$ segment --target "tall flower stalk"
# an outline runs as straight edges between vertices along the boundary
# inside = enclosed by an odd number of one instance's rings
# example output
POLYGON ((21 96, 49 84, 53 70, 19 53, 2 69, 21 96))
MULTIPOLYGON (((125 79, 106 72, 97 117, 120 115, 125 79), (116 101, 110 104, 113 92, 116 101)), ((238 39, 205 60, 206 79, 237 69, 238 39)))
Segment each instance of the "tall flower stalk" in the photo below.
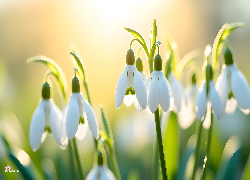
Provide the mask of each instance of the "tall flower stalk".
MULTIPOLYGON (((160 42, 156 42, 157 32, 156 20, 154 20, 152 30, 150 36, 149 49, 143 37, 136 31, 129 28, 125 28, 125 30, 126 30, 132 34, 136 39, 132 40, 131 43, 135 40, 139 42, 143 48, 147 56, 150 74, 152 74, 154 67, 153 62, 154 64, 154 56, 157 43, 159 46, 160 42)), ((155 116, 156 129, 157 137, 157 141, 158 145, 159 155, 161 166, 162 172, 162 176, 164 180, 168 179, 167 177, 167 173, 165 160, 164 155, 162 140, 162 136, 160 122, 159 113, 159 109, 157 108, 158 109, 154 112, 155 116)), ((156 164, 158 160, 156 158, 155 160, 156 164)), ((158 173, 156 169, 154 172, 154 173, 158 173)), ((153 177, 156 177, 158 175, 153 175, 153 177)), ((156 156, 153 157, 157 157, 157 154, 156 156)))

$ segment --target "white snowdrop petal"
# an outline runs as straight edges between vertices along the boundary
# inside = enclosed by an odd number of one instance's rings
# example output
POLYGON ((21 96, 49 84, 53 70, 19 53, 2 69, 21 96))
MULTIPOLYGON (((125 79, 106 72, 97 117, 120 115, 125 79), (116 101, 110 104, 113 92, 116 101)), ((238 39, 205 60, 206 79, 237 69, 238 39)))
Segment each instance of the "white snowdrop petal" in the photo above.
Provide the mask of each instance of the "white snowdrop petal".
POLYGON ((88 123, 86 120, 87 119, 83 119, 86 121, 84 122, 86 123, 82 124, 83 123, 79 124, 78 129, 75 135, 76 138, 80 140, 81 140, 85 137, 87 133, 88 123))
POLYGON ((68 110, 68 109, 70 102, 71 98, 67 103, 63 111, 62 116, 61 127, 60 125, 61 129, 61 145, 62 147, 66 147, 68 144, 68 139, 66 131, 66 118, 68 110))
POLYGON ((171 86, 169 82, 166 78, 164 78, 167 84, 169 93, 170 95, 170 111, 172 111, 174 107, 174 101, 173 92, 171 86))
POLYGON ((225 110, 228 98, 228 86, 227 73, 227 69, 226 67, 222 73, 221 73, 216 82, 216 85, 215 86, 218 93, 220 97, 222 105, 223 110, 225 110))
POLYGON ((58 145, 62 146, 61 141, 61 125, 62 117, 62 113, 58 107, 57 107, 53 101, 51 101, 50 110, 50 125, 51 131, 55 140, 58 144, 58 145))
POLYGON ((201 121, 205 115, 207 107, 206 96, 206 83, 204 83, 199 90, 198 95, 197 93, 196 106, 195 104, 196 117, 198 121, 201 121))
POLYGON ((222 119, 221 118, 223 115, 225 110, 223 109, 220 97, 217 91, 216 92, 215 86, 212 80, 211 79, 209 83, 210 93, 210 99, 213 110, 215 114, 218 119, 222 119))
POLYGON ((180 82, 171 74, 169 74, 169 79, 171 79, 171 85, 173 93, 174 99, 174 103, 176 108, 178 112, 180 111, 182 103, 182 101, 184 98, 184 89, 180 82))
POLYGON ((141 75, 144 81, 145 82, 146 82, 148 78, 145 72, 140 72, 141 75))
POLYGON ((99 166, 94 166, 87 176, 86 179, 87 180, 98 180, 96 179, 101 180, 116 180, 116 179, 114 175, 107 167, 102 165, 97 165, 99 166))
POLYGON ((124 104, 128 107, 132 105, 136 98, 135 95, 134 95, 128 94, 130 95, 125 95, 124 100, 123 99, 124 104))
POLYGON ((150 76, 149 77, 148 79, 147 77, 147 81, 146 79, 145 83, 147 90, 149 90, 151 83, 151 82, 154 72, 152 72, 150 76))
POLYGON ((120 107, 122 103, 126 92, 127 86, 127 68, 128 70, 127 66, 126 66, 124 71, 122 73, 119 79, 116 90, 115 95, 115 104, 116 108, 119 108, 120 107))
POLYGON ((249 86, 247 81, 245 77, 241 71, 234 69, 236 70, 232 71, 231 78, 231 82, 232 90, 234 97, 237 101, 238 102, 238 106, 242 108, 243 109, 249 109, 250 107, 250 101, 249 86))
POLYGON ((69 105, 68 110, 66 117, 66 132, 69 140, 72 140, 74 137, 76 133, 78 128, 80 115, 79 110, 79 108, 77 100, 77 96, 73 93, 71 97, 71 100, 69 105))
POLYGON ((88 124, 88 123, 85 111, 84 112, 84 107, 83 102, 81 97, 82 95, 82 93, 79 93, 78 96, 77 100, 79 108, 80 118, 83 118, 84 120, 84 124, 80 123, 78 126, 78 129, 75 135, 76 138, 80 140, 82 140, 85 136, 87 132, 88 124))
POLYGON ((167 113, 169 111, 170 105, 170 93, 168 88, 169 88, 166 82, 168 80, 166 80, 164 75, 162 71, 161 75, 159 72, 159 76, 158 85, 159 83, 158 89, 159 103, 163 111, 167 113))
POLYGON ((226 104, 225 113, 229 114, 233 114, 235 111, 238 105, 236 100, 233 98, 229 98, 231 99, 228 99, 226 104))
POLYGON ((205 129, 209 129, 211 125, 211 104, 209 101, 207 104, 207 111, 205 117, 206 115, 204 122, 203 121, 203 126, 205 129))
MULTIPOLYGON (((195 119, 195 115, 194 110, 193 112, 194 107, 191 101, 189 101, 187 106, 183 106, 179 113, 178 114, 178 119, 180 127, 185 130, 186 129, 190 127, 193 123, 195 119)), ((183 101, 182 103, 184 103, 183 101)))
POLYGON ((42 140, 42 136, 44 132, 45 128, 45 120, 44 105, 44 101, 42 100, 38 106, 33 114, 31 121, 30 127, 29 136, 30 145, 33 151, 35 152, 40 146, 42 140))
POLYGON ((141 107, 145 109, 147 105, 147 92, 145 84, 142 77, 138 71, 135 66, 133 66, 134 74, 134 86, 136 97, 141 107))
POLYGON ((81 98, 82 96, 82 100, 84 104, 84 108, 86 113, 87 119, 90 129, 92 133, 96 140, 97 139, 99 138, 99 130, 97 120, 93 110, 88 101, 86 101, 83 97, 82 95, 81 98))
POLYGON ((154 113, 157 109, 159 104, 158 95, 158 84, 159 86, 158 78, 158 74, 159 73, 155 72, 153 77, 152 78, 152 79, 149 92, 148 99, 149 108, 152 113, 154 113))

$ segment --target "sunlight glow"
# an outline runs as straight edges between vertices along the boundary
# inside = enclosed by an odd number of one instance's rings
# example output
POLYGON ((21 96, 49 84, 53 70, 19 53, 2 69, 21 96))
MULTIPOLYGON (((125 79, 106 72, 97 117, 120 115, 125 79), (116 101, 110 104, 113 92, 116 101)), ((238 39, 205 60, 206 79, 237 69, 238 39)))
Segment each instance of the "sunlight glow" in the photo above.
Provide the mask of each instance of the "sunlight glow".
POLYGON ((28 154, 24 151, 23 150, 19 150, 17 154, 17 157, 20 162, 25 166, 28 166, 30 163, 30 158, 28 154))

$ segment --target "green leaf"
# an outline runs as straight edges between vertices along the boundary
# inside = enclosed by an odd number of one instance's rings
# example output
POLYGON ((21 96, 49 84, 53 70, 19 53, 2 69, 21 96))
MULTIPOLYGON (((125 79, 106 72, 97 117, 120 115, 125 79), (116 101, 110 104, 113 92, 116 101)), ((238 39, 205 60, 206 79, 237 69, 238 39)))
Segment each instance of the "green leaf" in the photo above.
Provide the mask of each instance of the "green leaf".
POLYGON ((25 179, 30 180, 35 179, 31 171, 21 164, 19 160, 10 152, 9 155, 10 159, 11 159, 18 169, 20 173, 21 173, 24 178, 25 179))
POLYGON ((153 24, 152 29, 150 35, 150 57, 153 57, 155 52, 156 46, 152 47, 153 45, 156 41, 157 33, 157 29, 156 20, 155 18, 153 24))
POLYGON ((110 124, 104 111, 104 109, 102 105, 100 105, 101 114, 103 127, 105 132, 108 136, 111 141, 112 145, 113 145, 114 142, 113 135, 110 124))
POLYGON ((241 177, 241 180, 249 180, 250 178, 250 155, 249 157, 246 164, 244 168, 244 170, 241 177))
POLYGON ((50 69, 52 73, 56 78, 61 88, 63 97, 65 102, 67 101, 67 88, 68 90, 66 78, 61 68, 56 62, 49 58, 45 56, 39 55, 41 56, 36 56, 32 57, 27 60, 27 63, 35 62, 39 62, 43 64, 49 69, 50 69))
POLYGON ((77 53, 74 49, 71 50, 74 51, 69 53, 72 55, 72 58, 73 56, 72 60, 76 69, 78 70, 80 76, 84 83, 86 79, 85 76, 85 74, 83 66, 83 62, 79 55, 77 53))
POLYGON ((180 164, 178 173, 177 178, 178 180, 182 180, 186 178, 184 178, 185 176, 186 169, 188 162, 188 161, 192 153, 194 153, 194 149, 189 147, 186 147, 185 151, 184 149, 184 153, 182 159, 180 160, 180 164))
MULTIPOLYGON (((213 67, 217 72, 217 66, 220 54, 221 54, 224 45, 224 41, 232 32, 240 27, 244 26, 244 24, 240 22, 234 22, 236 23, 229 24, 225 23, 219 31, 214 41, 213 47, 212 50, 212 59, 213 67)), ((217 78, 217 76, 214 77, 217 78)))
POLYGON ((228 141, 224 149, 222 158, 218 172, 216 176, 216 179, 221 180, 225 180, 229 179, 236 180, 239 168, 240 159, 241 151, 241 143, 240 143, 238 138, 234 137, 231 137, 228 141))
POLYGON ((179 142, 178 123, 177 114, 171 111, 167 125, 166 132, 164 136, 163 142, 165 158, 166 164, 167 172, 169 179, 176 179, 177 177, 179 158, 179 142))
POLYGON ((145 52, 149 58, 150 53, 149 55, 148 49, 146 43, 144 39, 141 35, 139 35, 141 34, 136 31, 132 29, 128 28, 123 28, 132 34, 142 46, 144 48, 145 52))
POLYGON ((181 59, 177 65, 176 73, 178 78, 180 78, 181 75, 183 71, 188 64, 194 60, 198 53, 198 50, 194 50, 188 53, 181 59))

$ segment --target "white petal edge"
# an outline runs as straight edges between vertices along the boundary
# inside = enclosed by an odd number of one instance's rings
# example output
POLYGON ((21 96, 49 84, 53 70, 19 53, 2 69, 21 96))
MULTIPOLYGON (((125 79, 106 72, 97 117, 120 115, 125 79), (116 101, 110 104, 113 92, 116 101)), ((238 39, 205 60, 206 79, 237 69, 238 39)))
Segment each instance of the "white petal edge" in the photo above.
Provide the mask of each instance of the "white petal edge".
POLYGON ((181 110, 182 102, 185 98, 184 97, 184 89, 180 82, 170 73, 169 76, 169 80, 170 78, 171 83, 170 83, 172 88, 174 99, 174 103, 176 108, 178 112, 181 110))
POLYGON ((215 88, 215 86, 212 80, 211 79, 209 83, 210 93, 210 99, 212 108, 215 114, 218 119, 221 119, 225 111, 223 108, 221 100, 219 95, 215 88))
POLYGON ((204 117, 206 113, 207 108, 207 104, 206 99, 207 101, 206 92, 206 82, 203 83, 205 84, 202 84, 197 95, 196 103, 195 108, 196 113, 196 117, 198 121, 202 121, 202 120, 204 117))
POLYGON ((62 114, 61 110, 56 106, 53 100, 51 100, 50 105, 50 125, 51 131, 55 140, 56 141, 58 145, 62 146, 61 141, 61 128, 62 114))
POLYGON ((147 105, 147 92, 145 84, 141 75, 138 71, 135 66, 133 66, 134 76, 134 86, 136 97, 140 105, 143 109, 145 109, 147 105))
POLYGON ((122 103, 126 92, 127 86, 127 71, 128 67, 126 66, 120 77, 116 88, 115 97, 115 105, 117 109, 120 108, 120 107, 122 103))
POLYGON ((228 82, 227 73, 228 69, 226 67, 224 70, 219 76, 216 82, 216 85, 215 86, 218 93, 220 97, 222 105, 223 110, 225 110, 227 104, 228 96, 228 82))
POLYGON ((243 109, 249 109, 250 107, 250 101, 249 86, 247 81, 245 77, 242 72, 235 68, 235 70, 232 70, 231 75, 231 82, 232 90, 234 97, 237 101, 238 102, 238 106, 242 108, 243 109))
POLYGON ((159 104, 158 95, 158 84, 159 86, 158 77, 158 72, 156 71, 152 72, 154 73, 152 77, 151 84, 149 88, 150 88, 148 98, 148 103, 150 111, 153 113, 157 110, 159 104))
POLYGON ((167 81, 167 80, 164 75, 163 72, 161 72, 160 71, 159 76, 158 85, 159 83, 158 89, 159 103, 163 111, 167 113, 169 111, 170 107, 170 95, 169 88, 166 81, 167 81))
POLYGON ((66 117, 66 132, 69 140, 72 140, 74 137, 76 133, 78 128, 80 115, 79 110, 79 108, 77 100, 77 95, 80 93, 72 93, 71 100, 69 105, 68 110, 66 117))
POLYGON ((99 138, 99 130, 97 120, 93 110, 88 101, 85 100, 81 94, 81 96, 82 100, 84 104, 84 109, 86 113, 87 119, 90 129, 92 133, 96 140, 97 139, 99 138))
POLYGON ((66 118, 70 102, 71 99, 70 98, 66 105, 63 111, 62 116, 61 127, 60 125, 61 129, 61 145, 62 147, 66 147, 68 144, 68 137, 66 131, 66 118))
POLYGON ((42 140, 42 136, 44 132, 45 128, 45 121, 44 104, 44 100, 42 100, 39 104, 35 111, 34 112, 31 121, 29 135, 29 139, 31 148, 34 152, 40 147, 42 140))

